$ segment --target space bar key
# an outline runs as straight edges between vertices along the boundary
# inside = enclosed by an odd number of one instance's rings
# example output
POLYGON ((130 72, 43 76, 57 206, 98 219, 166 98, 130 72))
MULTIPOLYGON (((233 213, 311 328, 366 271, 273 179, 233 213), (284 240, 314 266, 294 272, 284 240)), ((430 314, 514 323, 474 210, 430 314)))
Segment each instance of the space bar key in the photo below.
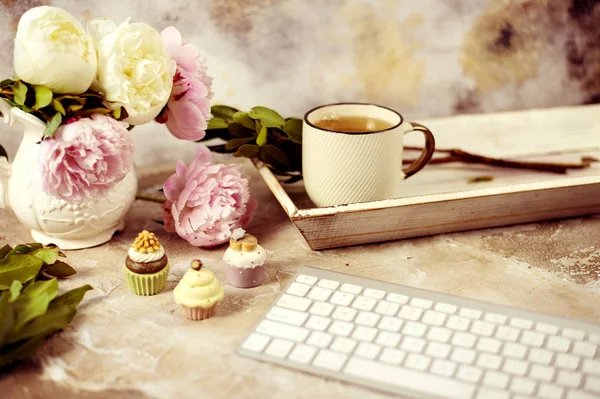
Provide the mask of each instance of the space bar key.
POLYGON ((410 370, 389 365, 357 357, 353 357, 348 362, 343 371, 346 374, 390 385, 398 388, 421 392, 441 397, 464 399, 471 398, 476 388, 472 385, 455 380, 410 370))

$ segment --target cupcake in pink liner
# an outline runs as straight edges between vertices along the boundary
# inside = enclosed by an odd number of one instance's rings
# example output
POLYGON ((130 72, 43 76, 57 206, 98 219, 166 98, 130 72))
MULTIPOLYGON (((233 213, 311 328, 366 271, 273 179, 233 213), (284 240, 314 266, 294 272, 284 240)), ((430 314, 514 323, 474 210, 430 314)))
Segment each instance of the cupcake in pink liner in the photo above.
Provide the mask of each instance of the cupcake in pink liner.
POLYGON ((222 286, 211 271, 203 266, 201 260, 193 260, 191 269, 186 272, 183 277, 174 290, 174 294, 175 302, 183 306, 187 318, 191 320, 202 320, 213 316, 217 305, 224 298, 224 291, 222 286))
POLYGON ((230 240, 229 245, 222 259, 226 265, 226 277, 230 285, 240 288, 251 288, 262 284, 265 278, 265 266, 268 256, 268 251, 258 244, 257 238, 245 232, 241 229, 236 229, 230 240))

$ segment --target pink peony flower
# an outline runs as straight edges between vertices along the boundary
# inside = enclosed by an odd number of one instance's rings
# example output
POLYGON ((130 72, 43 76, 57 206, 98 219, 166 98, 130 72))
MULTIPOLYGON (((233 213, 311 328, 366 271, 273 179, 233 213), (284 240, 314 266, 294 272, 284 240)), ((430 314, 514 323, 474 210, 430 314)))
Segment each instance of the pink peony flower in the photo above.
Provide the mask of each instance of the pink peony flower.
POLYGON ((133 140, 127 129, 127 124, 101 114, 95 114, 88 118, 82 118, 60 127, 55 133, 54 137, 41 141, 40 149, 42 189, 49 195, 62 199, 68 202, 79 202, 103 195, 117 183, 124 179, 134 162, 134 151, 133 140))
POLYGON ((177 138, 185 140, 199 140, 204 137, 208 119, 210 118, 211 79, 206 73, 206 66, 195 48, 188 44, 183 44, 180 32, 175 27, 168 27, 162 31, 161 35, 166 48, 169 54, 177 64, 171 95, 169 101, 156 121, 160 123, 165 123, 170 132, 177 138))
POLYGON ((212 247, 228 241, 233 231, 248 224, 257 205, 251 198, 248 179, 243 176, 239 166, 235 165, 212 164, 212 157, 209 149, 205 145, 200 145, 192 162, 187 166, 180 160, 176 166, 176 172, 164 183, 164 193, 168 201, 163 207, 163 219, 166 231, 175 232, 192 245, 204 247, 212 247))

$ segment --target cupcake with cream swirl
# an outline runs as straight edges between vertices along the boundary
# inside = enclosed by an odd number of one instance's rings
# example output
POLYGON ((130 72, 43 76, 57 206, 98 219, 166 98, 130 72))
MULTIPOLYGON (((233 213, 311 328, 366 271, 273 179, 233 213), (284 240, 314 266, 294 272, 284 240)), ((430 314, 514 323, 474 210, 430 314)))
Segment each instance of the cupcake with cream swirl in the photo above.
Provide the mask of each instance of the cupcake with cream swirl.
POLYGON ((186 317, 191 320, 202 320, 210 317, 214 314, 216 306, 224 298, 224 290, 221 284, 215 277, 212 271, 203 267, 202 260, 193 260, 191 268, 185 274, 174 290, 174 298, 176 303, 182 305, 185 311, 186 317))
POLYGON ((127 284, 132 291, 138 295, 155 295, 162 291, 165 287, 170 267, 168 263, 168 258, 162 246, 157 238, 153 233, 146 231, 142 231, 137 237, 129 250, 125 263, 125 273, 127 284))

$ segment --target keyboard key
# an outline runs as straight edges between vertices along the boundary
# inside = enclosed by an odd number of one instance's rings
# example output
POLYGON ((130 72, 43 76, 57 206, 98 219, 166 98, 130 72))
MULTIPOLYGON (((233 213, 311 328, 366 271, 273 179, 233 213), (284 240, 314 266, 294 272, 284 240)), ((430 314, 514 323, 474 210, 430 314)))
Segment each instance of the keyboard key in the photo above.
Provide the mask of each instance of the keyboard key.
POLYGON ((406 356, 406 352, 397 349, 391 348, 384 348, 379 359, 384 362, 394 365, 400 365, 406 356))
POLYGON ((543 383, 539 385, 537 393, 538 396, 542 398, 553 399, 561 399, 563 396, 564 388, 551 384, 547 384, 543 383))
POLYGON ((584 386, 585 389, 591 392, 595 393, 600 394, 600 378, 592 377, 587 377, 584 386))
POLYGON ((533 362, 538 363, 545 365, 547 365, 551 364, 552 360, 553 353, 545 349, 533 348, 529 351, 528 359, 533 362))
POLYGON ((297 282, 293 282, 288 288, 286 291, 286 293, 297 296, 303 297, 307 294, 311 287, 310 285, 297 282))
POLYGON ((480 367, 488 369, 495 370, 499 369, 502 359, 500 356, 484 353, 480 353, 477 359, 476 364, 480 367))
MULTIPOLYGON (((425 353, 431 357, 444 359, 447 358, 451 350, 450 346, 446 344, 435 342, 430 342, 427 347, 425 353)), ((461 348, 456 348, 459 349, 461 348)))
POLYGON ((546 347, 551 350, 559 352, 567 352, 570 346, 571 341, 569 339, 561 337, 553 336, 549 336, 547 342, 546 347))
POLYGON ((314 303, 313 304, 310 309, 310 313, 326 317, 330 315, 334 308, 334 306, 328 303, 318 301, 314 303))
POLYGON ((305 328, 293 326, 269 320, 262 320, 256 329, 256 332, 273 337, 288 339, 295 342, 303 342, 309 334, 309 330, 305 328))
POLYGON ((326 349, 321 349, 315 358, 313 362, 314 366, 322 368, 333 371, 339 371, 342 367, 348 356, 344 354, 330 350, 326 349))
POLYGON ((501 346, 501 341, 498 340, 493 338, 480 338, 480 339, 477 344, 477 349, 484 352, 495 353, 493 354, 498 353, 501 346))
POLYGON ((288 359, 294 362, 304 364, 308 364, 313 358, 317 352, 317 348, 308 345, 302 344, 297 344, 292 351, 288 357, 288 359))
POLYGON ((458 348, 454 348, 454 349, 451 356, 451 360, 452 360, 459 363, 468 364, 473 364, 476 356, 476 352, 470 349, 458 348))
POLYGON ((376 299, 370 298, 363 296, 357 296, 352 305, 352 307, 359 310, 370 311, 373 309, 376 303, 376 299))
POLYGON ((395 303, 386 301, 380 301, 377 305, 374 312, 384 315, 389 316, 395 316, 399 308, 399 305, 395 303))
POLYGON ((520 377, 514 377, 510 384, 509 390, 512 392, 519 393, 527 395, 532 395, 535 390, 537 383, 533 381, 526 378, 520 377))
POLYGON ((582 370, 584 372, 594 375, 600 375, 600 360, 591 360, 587 359, 583 361, 582 370))
POLYGON ((592 343, 599 344, 600 344, 600 334, 592 333, 590 333, 587 338, 588 341, 592 343))
POLYGON ((504 324, 507 319, 508 318, 504 315, 496 313, 485 313, 483 320, 491 322, 497 324, 504 324))
POLYGON ((381 331, 377 337, 375 342, 380 345, 388 347, 395 347, 397 346, 399 342, 401 337, 400 334, 395 333, 386 331, 381 331))
POLYGON ((496 331, 495 336, 499 339, 504 340, 502 341, 516 342, 518 338, 519 334, 519 330, 516 328, 508 326, 503 325, 498 327, 496 331))
POLYGON ((542 346, 544 342, 544 335, 540 333, 531 331, 524 331, 521 336, 520 342, 528 346, 538 347, 542 347, 542 346))
POLYGON ((311 305, 312 301, 306 298, 303 298, 287 294, 283 294, 277 303, 278 306, 294 310, 302 311, 303 312, 307 310, 310 305, 311 305))
POLYGON ((455 305, 445 303, 441 302, 439 302, 435 304, 434 309, 437 311, 449 314, 453 314, 457 311, 457 306, 455 305))
POLYGON ((476 336, 472 334, 468 333, 460 332, 456 332, 453 337, 451 342, 454 346, 455 345, 467 348, 472 348, 474 345, 476 340, 476 336))
POLYGON ((576 370, 579 365, 580 359, 575 356, 567 354, 557 354, 554 364, 558 367, 562 369, 571 370, 576 370))
POLYGON ((566 328, 561 331, 561 335, 567 338, 569 338, 577 340, 581 340, 585 337, 585 333, 584 331, 568 328, 566 328))
POLYGON ((409 298, 408 296, 394 293, 389 293, 386 299, 391 302, 393 302, 399 304, 405 304, 408 302, 409 298))
POLYGON ((532 321, 520 318, 513 318, 509 320, 509 325, 522 329, 528 330, 531 329, 533 324, 532 321))
POLYGON ((431 362, 431 359, 423 355, 418 354, 414 353, 409 353, 404 364, 404 367, 410 368, 415 370, 424 371, 428 368, 431 362))
POLYGON ((329 345, 333 339, 332 335, 327 333, 321 332, 315 331, 317 332, 312 332, 310 336, 307 341, 307 344, 321 348, 325 348, 329 346, 329 345))
POLYGON ((397 318, 386 316, 384 316, 379 323, 378 328, 384 330, 395 332, 398 332, 401 327, 403 323, 403 321, 397 318))
POLYGON ((347 306, 351 304, 354 299, 354 295, 338 291, 335 291, 329 302, 336 305, 343 306, 347 306))
POLYGON ((376 359, 379 354, 381 350, 381 346, 372 343, 366 342, 360 342, 354 354, 358 356, 361 356, 368 359, 376 359))
POLYGON ((470 330, 473 334, 483 336, 492 336, 495 327, 492 323, 484 321, 478 320, 477 320, 473 322, 473 323, 470 330))
POLYGON ((262 352, 270 340, 268 336, 256 333, 251 333, 242 345, 242 348, 254 352, 262 352))
POLYGON ((274 338, 270 343, 265 351, 265 354, 276 357, 281 358, 286 357, 292 348, 294 344, 290 341, 278 338, 274 338))
POLYGON ((423 310, 422 309, 413 307, 409 305, 404 305, 400 310, 398 314, 398 317, 402 319, 416 321, 420 318, 423 312, 423 310))
POLYGON ((349 338, 341 337, 336 337, 330 347, 330 349, 347 354, 353 351, 357 344, 357 341, 353 339, 349 338))
POLYGON ((331 325, 331 326, 328 331, 329 332, 335 335, 344 336, 349 336, 354 326, 352 323, 336 320, 331 325))
POLYGON ((312 315, 306 324, 306 328, 308 328, 312 330, 321 331, 325 331, 329 326, 331 322, 331 319, 324 317, 316 315, 312 315))
POLYGON ((367 378, 376 381, 405 389, 419 391, 424 386, 428 387, 428 393, 435 396, 463 398, 470 398, 474 392, 474 388, 471 384, 427 373, 401 368, 384 363, 353 356, 348 362, 344 369, 344 373, 362 378, 367 378))
POLYGON ((385 295, 385 292, 381 290, 368 288, 364 290, 363 295, 366 297, 373 298, 379 300, 379 299, 383 299, 385 295))
POLYGON ((425 325, 415 322, 406 322, 402 331, 403 334, 416 337, 422 337, 425 333, 427 329, 425 325))
POLYGON ((536 331, 550 335, 555 335, 557 334, 559 330, 558 326, 552 324, 544 323, 538 323, 534 326, 536 331))
POLYGON ((431 308, 433 304, 434 303, 430 300, 419 298, 412 298, 411 302, 410 300, 410 305, 420 308, 427 309, 431 308))
POLYGON ((328 300, 332 293, 332 290, 331 290, 316 286, 317 287, 312 287, 312 288, 308 294, 308 298, 314 300, 318 301, 322 301, 324 302, 328 300))
POLYGON ((572 388, 576 388, 580 385, 582 378, 582 373, 561 370, 559 370, 556 379, 556 383, 563 386, 572 388))
POLYGON ((431 310, 427 310, 423 316, 422 321, 423 323, 436 326, 441 326, 443 325, 446 318, 446 315, 442 313, 431 310))
POLYGON ((265 316, 267 319, 293 325, 300 326, 305 322, 309 315, 304 312, 301 312, 276 306, 274 306, 265 316))
POLYGON ((509 379, 508 375, 501 372, 493 371, 487 371, 483 377, 482 384, 501 389, 504 389, 508 385, 509 379))
POLYGON ((454 316, 450 316, 446 324, 446 327, 453 330, 460 331, 467 331, 468 328, 470 323, 470 320, 464 317, 453 315, 454 316))
POLYGON ((331 280, 326 279, 322 279, 318 282, 317 286, 331 290, 336 290, 339 286, 340 285, 339 282, 331 280))
POLYGON ((510 399, 511 395, 508 392, 494 388, 486 386, 482 386, 477 393, 476 399, 510 399))
POLYGON ((358 316, 356 318, 355 323, 357 324, 364 325, 372 327, 376 325, 377 325, 378 322, 380 318, 380 316, 376 314, 371 312, 367 312, 363 311, 364 312, 359 312, 358 316))
POLYGON ((352 335, 352 337, 361 341, 370 342, 372 342, 377 334, 377 329, 369 327, 363 326, 357 326, 354 331, 352 335))
POLYGON ((435 359, 430 369, 430 372, 436 374, 444 376, 451 377, 454 373, 457 367, 457 365, 451 361, 435 359))
POLYGON ((300 283, 307 284, 312 286, 313 285, 317 282, 318 279, 316 277, 301 274, 297 276, 296 281, 300 283))
POLYGON ((357 295, 361 293, 363 288, 357 285, 349 284, 343 284, 340 289, 343 292, 349 293, 350 294, 357 295))
POLYGON ((451 331, 447 329, 439 327, 431 327, 426 337, 430 340, 447 343, 451 335, 451 331))
POLYGON ((400 348, 408 352, 422 353, 425 347, 426 343, 425 339, 410 337, 404 337, 401 343, 400 348))
POLYGON ((511 357, 517 359, 522 359, 524 358, 527 351, 527 349, 524 345, 520 344, 512 343, 506 343, 503 348, 502 353, 504 356, 511 357))
POLYGON ((505 359, 503 367, 503 371, 514 375, 521 376, 525 376, 527 371, 528 363, 524 361, 512 359, 505 359))
POLYGON ((461 365, 458 369, 456 376, 458 379, 474 383, 479 381, 482 375, 482 371, 478 368, 471 366, 465 365, 461 365))
POLYGON ((354 309, 346 307, 336 307, 336 308, 331 317, 334 319, 338 320, 347 321, 352 321, 357 313, 358 312, 354 309))
POLYGON ((551 382, 554 377, 555 372, 553 368, 551 367, 534 364, 531 368, 528 375, 532 378, 540 381, 551 382))
POLYGON ((473 319, 478 319, 481 317, 482 313, 481 311, 469 308, 461 308, 459 311, 459 315, 462 316, 473 319))
POLYGON ((572 353, 581 357, 586 358, 594 358, 598 347, 597 345, 586 342, 575 342, 572 349, 572 353))
POLYGON ((568 391, 566 394, 565 398, 568 399, 598 399, 598 395, 589 393, 588 392, 578 391, 568 391))

